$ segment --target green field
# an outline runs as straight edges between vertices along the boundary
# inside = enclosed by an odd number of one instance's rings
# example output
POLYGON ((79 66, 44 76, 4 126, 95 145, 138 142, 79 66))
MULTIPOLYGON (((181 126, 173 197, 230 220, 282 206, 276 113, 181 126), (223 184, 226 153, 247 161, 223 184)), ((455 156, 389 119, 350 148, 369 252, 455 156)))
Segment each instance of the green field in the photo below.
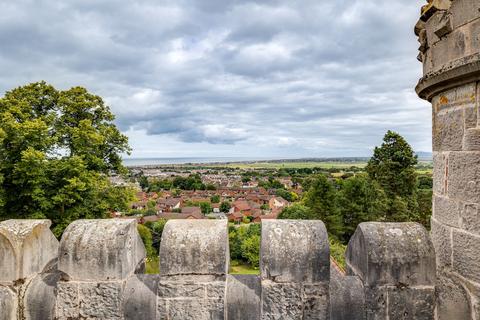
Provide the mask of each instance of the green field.
POLYGON ((353 166, 361 168, 365 167, 367 163, 365 162, 312 162, 309 161, 305 162, 259 162, 237 163, 215 164, 205 166, 210 167, 217 167, 215 168, 224 167, 230 168, 249 169, 270 169, 293 168, 323 168, 327 169, 332 168, 346 169, 353 166))

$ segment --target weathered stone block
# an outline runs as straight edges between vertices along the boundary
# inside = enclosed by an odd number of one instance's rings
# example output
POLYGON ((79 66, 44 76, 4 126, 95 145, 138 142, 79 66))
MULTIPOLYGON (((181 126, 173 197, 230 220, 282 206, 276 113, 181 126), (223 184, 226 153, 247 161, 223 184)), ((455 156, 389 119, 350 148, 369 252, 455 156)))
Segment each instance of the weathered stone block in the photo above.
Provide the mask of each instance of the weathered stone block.
POLYGON ((441 152, 433 152, 433 188, 434 194, 439 195, 445 195, 447 188, 446 168, 448 163, 448 154, 441 152))
POLYGON ((458 229, 453 229, 453 267, 455 271, 467 279, 480 283, 480 237, 466 232, 459 231, 458 229))
POLYGON ((448 197, 467 202, 480 203, 480 152, 452 152, 449 154, 448 167, 448 197))
POLYGON ((365 287, 365 298, 366 320, 382 320, 387 319, 387 313, 388 297, 387 286, 381 286, 379 287, 365 287))
POLYGON ((29 283, 24 296, 24 315, 26 320, 36 320, 55 319, 56 291, 57 284, 61 277, 61 273, 57 271, 51 271, 53 272, 43 273, 38 275, 29 283))
POLYGON ((135 320, 139 319, 146 320, 156 320, 156 305, 159 275, 151 274, 138 274, 130 277, 127 281, 124 292, 123 305, 124 315, 126 320, 135 320))
POLYGON ((480 151, 480 128, 473 128, 469 129, 465 132, 464 141, 464 150, 469 151, 480 151))
POLYGON ((441 12, 443 13, 439 20, 437 25, 435 27, 434 33, 440 38, 441 38, 453 31, 451 20, 450 17, 446 12, 441 12))
POLYGON ((276 283, 265 279, 262 283, 262 314, 261 319, 328 319, 329 313, 329 305, 328 282, 308 285, 304 285, 300 283, 276 283))
POLYGON ((476 127, 477 126, 478 112, 478 106, 476 105, 470 106, 470 105, 465 107, 464 111, 465 125, 465 129, 471 129, 476 127))
POLYGON ((123 293, 123 282, 107 282, 101 283, 79 283, 79 312, 80 318, 93 319, 123 319, 122 301, 123 293))
POLYGON ((17 319, 16 315, 17 309, 17 298, 16 294, 9 289, 10 288, 0 286, 0 320, 15 320, 17 319))
POLYGON ((330 300, 329 293, 329 281, 324 283, 308 284, 304 284, 303 289, 303 320, 329 319, 329 304, 330 300))
POLYGON ((429 288, 424 287, 420 288, 410 287, 388 287, 388 311, 389 319, 401 319, 424 320, 430 320, 434 318, 435 300, 435 290, 433 286, 429 288))
POLYGON ((79 317, 79 290, 78 283, 73 283, 61 281, 57 283, 57 296, 56 305, 55 309, 56 319, 60 320, 75 319, 79 317))
POLYGON ((261 285, 260 278, 255 275, 228 275, 227 278, 226 312, 226 320, 259 320, 261 313, 261 285))
POLYGON ((188 274, 228 274, 229 254, 227 220, 170 220, 165 226, 160 247, 160 272, 163 275, 188 274))
POLYGON ((355 276, 345 276, 339 271, 335 265, 331 265, 331 272, 329 292, 330 294, 330 320, 365 320, 365 294, 363 285, 359 277, 355 276))
POLYGON ((451 267, 452 261, 452 228, 451 228, 440 223, 433 218, 431 220, 431 235, 433 244, 435 248, 436 256, 436 262, 439 267, 451 267))
POLYGON ((433 151, 447 151, 462 150, 463 145, 464 127, 464 117, 463 110, 459 108, 446 108, 448 109, 443 109, 437 112, 434 117, 433 128, 433 151))
POLYGON ((460 227, 465 230, 480 236, 480 204, 467 203, 462 206, 461 215, 461 220, 460 227))
POLYGON ((470 298, 468 293, 461 284, 454 281, 449 275, 439 273, 437 280, 436 288, 437 304, 437 313, 438 320, 465 319, 469 319, 471 316, 470 298))
POLYGON ((132 219, 106 219, 104 220, 77 220, 68 226, 63 235, 60 244, 58 268, 69 276, 71 280, 96 281, 122 280, 133 274, 140 264, 144 263, 145 257, 145 249, 142 241, 138 233, 136 220, 132 219))
POLYGON ((172 276, 160 277, 160 281, 158 285, 157 302, 157 318, 162 319, 222 319, 225 312, 224 307, 226 292, 226 277, 213 277, 201 276, 172 276))
POLYGON ((418 285, 432 285, 435 281, 435 251, 430 237, 424 227, 416 223, 387 223, 369 222, 360 224, 349 242, 346 254, 346 260, 349 274, 359 276, 366 286, 395 285, 399 283, 411 286, 418 285))
POLYGON ((17 280, 26 278, 41 272, 52 260, 56 259, 58 252, 58 242, 52 233, 49 228, 52 223, 48 220, 8 220, 0 223, 0 282, 10 283, 17 280))
POLYGON ((172 299, 159 302, 157 319, 180 320, 224 320, 224 301, 214 299, 206 300, 184 299, 172 299))
POLYGON ((443 196, 433 195, 433 205, 434 217, 437 221, 449 226, 456 227, 460 226, 460 219, 461 205, 459 202, 455 201, 443 196))
POLYGON ((324 224, 319 220, 314 221, 298 220, 262 220, 262 229, 261 250, 260 267, 262 279, 268 279, 277 282, 301 282, 310 283, 314 282, 328 281, 330 275, 329 246, 327 233, 324 224))
POLYGON ((477 18, 480 7, 480 3, 478 1, 466 0, 456 0, 452 2, 450 10, 452 17, 452 24, 453 28, 457 28, 460 26, 477 18))

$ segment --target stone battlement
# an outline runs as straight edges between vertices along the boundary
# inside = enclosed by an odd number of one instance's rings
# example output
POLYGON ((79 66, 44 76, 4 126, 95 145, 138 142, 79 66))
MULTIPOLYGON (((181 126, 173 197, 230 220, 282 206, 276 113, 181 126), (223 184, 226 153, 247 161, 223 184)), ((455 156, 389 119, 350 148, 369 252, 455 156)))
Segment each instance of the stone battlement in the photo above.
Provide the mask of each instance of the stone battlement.
POLYGON ((282 220, 263 220, 262 225, 260 275, 229 275, 229 249, 227 220, 171 220, 165 225, 160 248, 160 275, 144 275, 145 249, 136 228, 136 220, 110 219, 105 220, 78 220, 68 226, 59 243, 49 229, 50 222, 46 220, 9 220, 0 223, 0 319, 196 319, 388 319, 396 319, 405 314, 415 315, 415 319, 431 319, 434 311, 435 256, 432 242, 426 230, 417 223, 364 223, 359 226, 349 245, 347 254, 348 268, 346 276, 330 263, 328 235, 322 221, 282 220))

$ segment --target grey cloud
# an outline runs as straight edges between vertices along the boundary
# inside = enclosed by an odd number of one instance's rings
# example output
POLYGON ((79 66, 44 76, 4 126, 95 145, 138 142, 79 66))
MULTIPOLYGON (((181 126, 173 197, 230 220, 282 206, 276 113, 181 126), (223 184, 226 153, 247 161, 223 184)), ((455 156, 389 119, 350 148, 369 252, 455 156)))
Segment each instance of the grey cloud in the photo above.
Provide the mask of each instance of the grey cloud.
POLYGON ((260 153, 255 156, 286 155, 311 156, 334 155, 367 155, 387 129, 399 130, 418 149, 430 149, 430 129, 427 104, 416 98, 412 90, 422 69, 415 59, 417 44, 411 29, 417 18, 420 4, 407 0, 380 2, 372 0, 311 0, 297 1, 275 0, 268 1, 212 0, 199 1, 149 0, 117 2, 112 0, 59 2, 54 0, 32 1, 22 0, 9 3, 0 3, 0 39, 2 46, 0 53, 0 90, 4 91, 24 83, 44 79, 62 88, 80 84, 105 97, 117 116, 117 124, 135 140, 144 134, 157 137, 151 148, 162 150, 163 143, 189 145, 192 152, 204 153, 205 143, 211 145, 212 154, 221 146, 222 152, 260 153))

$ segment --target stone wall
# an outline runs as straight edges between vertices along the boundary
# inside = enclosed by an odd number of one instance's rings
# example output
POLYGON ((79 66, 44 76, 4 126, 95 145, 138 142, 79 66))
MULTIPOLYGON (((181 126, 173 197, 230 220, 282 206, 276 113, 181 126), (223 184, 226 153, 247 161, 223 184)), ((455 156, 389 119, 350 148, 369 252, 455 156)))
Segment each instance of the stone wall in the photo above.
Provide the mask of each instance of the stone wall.
POLYGON ((434 190, 432 226, 432 236, 437 255, 437 264, 438 282, 437 289, 438 301, 436 313, 437 319, 480 319, 480 116, 479 112, 480 92, 480 0, 468 0, 440 1, 434 0, 423 8, 421 18, 415 28, 420 44, 419 60, 423 62, 424 73, 416 88, 420 97, 432 102, 434 169, 434 190))
POLYGON ((160 274, 144 274, 145 250, 137 230, 136 221, 131 219, 110 219, 105 220, 78 220, 68 226, 59 243, 50 231, 48 220, 11 220, 0 222, 0 320, 26 319, 30 320, 113 319, 173 319, 184 320, 237 319, 241 320, 300 319, 333 319, 337 320, 374 319, 433 319, 435 255, 426 229, 415 223, 397 224, 365 223, 360 225, 348 247, 348 276, 330 261, 328 236, 322 221, 262 220, 260 275, 229 275, 229 252, 227 220, 172 220, 167 223, 163 232, 160 248, 160 274))

